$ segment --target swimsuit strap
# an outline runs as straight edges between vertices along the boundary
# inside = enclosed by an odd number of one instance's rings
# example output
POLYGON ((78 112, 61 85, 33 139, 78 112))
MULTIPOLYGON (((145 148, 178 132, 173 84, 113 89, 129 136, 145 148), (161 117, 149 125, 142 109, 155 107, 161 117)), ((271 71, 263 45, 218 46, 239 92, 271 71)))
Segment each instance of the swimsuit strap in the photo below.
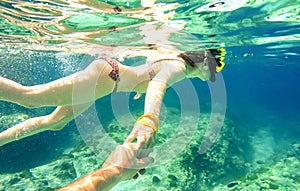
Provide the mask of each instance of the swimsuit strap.
POLYGON ((154 63, 150 63, 148 64, 149 68, 149 71, 148 71, 150 79, 151 81, 155 76, 156 74, 152 67, 152 64, 154 63))
POLYGON ((118 82, 120 81, 119 70, 119 66, 117 61, 108 57, 104 56, 101 56, 96 59, 96 60, 99 59, 106 61, 112 68, 111 73, 110 71, 109 76, 115 81, 115 85, 113 91, 113 93, 117 92, 118 82))

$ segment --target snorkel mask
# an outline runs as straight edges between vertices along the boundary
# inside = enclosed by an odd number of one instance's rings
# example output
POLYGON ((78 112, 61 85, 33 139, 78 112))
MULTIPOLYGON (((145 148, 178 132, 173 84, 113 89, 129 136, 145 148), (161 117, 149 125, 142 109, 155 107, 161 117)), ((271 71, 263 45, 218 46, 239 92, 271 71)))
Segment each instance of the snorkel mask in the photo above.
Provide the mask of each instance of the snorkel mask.
POLYGON ((211 49, 199 52, 187 52, 179 54, 178 57, 182 58, 190 68, 196 68, 200 69, 197 71, 200 78, 205 81, 206 80, 210 79, 209 80, 213 82, 215 81, 215 74, 219 72, 224 68, 225 64, 223 61, 225 56, 226 52, 224 48, 220 48, 216 49, 211 49))
POLYGON ((225 57, 226 53, 225 49, 223 48, 220 48, 216 49, 209 49, 209 51, 211 55, 206 57, 205 58, 209 66, 210 74, 210 81, 214 82, 215 80, 215 74, 219 72, 224 68, 225 64, 223 61, 225 57))

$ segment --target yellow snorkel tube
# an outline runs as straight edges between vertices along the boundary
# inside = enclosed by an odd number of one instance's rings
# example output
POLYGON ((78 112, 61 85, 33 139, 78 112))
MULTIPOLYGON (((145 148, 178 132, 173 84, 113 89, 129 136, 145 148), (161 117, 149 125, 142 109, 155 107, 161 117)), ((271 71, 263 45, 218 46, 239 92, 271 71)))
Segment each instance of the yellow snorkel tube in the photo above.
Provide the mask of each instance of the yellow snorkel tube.
POLYGON ((215 79, 215 74, 219 72, 224 68, 225 64, 223 61, 225 57, 226 53, 226 52, 225 48, 218 48, 216 49, 209 49, 209 51, 211 54, 212 55, 208 57, 209 62, 210 74, 210 81, 214 82, 216 78, 215 79))
POLYGON ((218 53, 215 57, 217 62, 216 70, 217 74, 219 72, 224 68, 225 64, 223 61, 225 57, 226 53, 226 52, 225 48, 219 48, 217 49, 218 53))

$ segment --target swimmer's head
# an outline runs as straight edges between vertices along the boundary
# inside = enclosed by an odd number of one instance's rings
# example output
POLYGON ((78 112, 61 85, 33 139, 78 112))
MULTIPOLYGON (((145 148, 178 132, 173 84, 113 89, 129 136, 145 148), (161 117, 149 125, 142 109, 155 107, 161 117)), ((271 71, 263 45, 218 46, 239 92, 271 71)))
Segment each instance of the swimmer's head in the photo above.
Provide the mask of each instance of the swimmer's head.
POLYGON ((181 58, 186 62, 187 66, 187 77, 198 77, 202 80, 204 81, 209 80, 213 82, 215 81, 215 74, 221 71, 223 68, 225 64, 223 61, 226 53, 224 48, 220 48, 216 49, 211 49, 198 52, 187 52, 177 55, 181 58))

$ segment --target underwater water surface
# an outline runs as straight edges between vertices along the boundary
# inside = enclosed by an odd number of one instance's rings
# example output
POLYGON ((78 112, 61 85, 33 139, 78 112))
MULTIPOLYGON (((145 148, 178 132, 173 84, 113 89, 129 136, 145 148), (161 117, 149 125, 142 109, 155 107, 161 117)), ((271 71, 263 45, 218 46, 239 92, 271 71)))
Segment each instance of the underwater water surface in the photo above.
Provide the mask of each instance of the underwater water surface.
MULTIPOLYGON (((300 0, 279 1, 273 0, 232 0, 174 1, 170 0, 154 1, 156 6, 144 8, 139 0, 117 1, 84 0, 76 1, 53 0, 37 1, 31 0, 17 1, 1 0, 0 5, 0 76, 14 80, 24 85, 42 84, 79 71, 88 64, 89 54, 95 44, 109 47, 126 46, 140 47, 145 45, 144 37, 138 27, 147 24, 155 24, 160 25, 165 22, 186 21, 183 32, 172 34, 170 41, 175 42, 181 50, 194 50, 224 47, 226 49, 225 68, 216 76, 223 79, 226 91, 226 111, 224 123, 213 145, 203 155, 198 152, 210 120, 212 108, 210 84, 197 79, 190 80, 195 88, 200 107, 197 129, 185 147, 163 165, 146 169, 146 174, 135 180, 124 181, 112 190, 194 190, 300 190, 300 174, 298 169, 300 164, 300 92, 299 83, 300 67, 299 63, 300 47, 300 0), (165 21, 157 17, 157 13, 169 16, 170 20, 165 21)), ((106 156, 99 157, 89 145, 85 143, 75 121, 71 121, 62 131, 47 131, 0 147, 0 191, 53 190, 63 186, 96 169, 101 165, 106 156)), ((189 120, 189 116, 182 117, 182 108, 176 89, 170 87, 166 93, 162 110, 163 121, 156 139, 157 146, 163 145, 176 136, 174 129, 180 131, 179 119, 189 120)), ((112 104, 115 95, 103 97, 95 102, 96 111, 103 127, 109 136, 118 143, 122 143, 130 131, 130 123, 124 125, 116 118, 112 104)), ((55 108, 47 107, 30 109, 8 102, 0 101, 0 132, 26 119, 50 113, 55 108)), ((134 93, 121 93, 120 96, 129 96, 128 107, 132 116, 138 117, 143 112, 144 96, 137 100, 133 100, 134 93)), ((136 60, 129 60, 126 65, 134 65, 136 60)), ((126 118, 127 114, 120 111, 118 116, 126 118)), ((193 105, 187 98, 185 103, 193 105)), ((92 139, 102 140, 96 135, 92 139)))

